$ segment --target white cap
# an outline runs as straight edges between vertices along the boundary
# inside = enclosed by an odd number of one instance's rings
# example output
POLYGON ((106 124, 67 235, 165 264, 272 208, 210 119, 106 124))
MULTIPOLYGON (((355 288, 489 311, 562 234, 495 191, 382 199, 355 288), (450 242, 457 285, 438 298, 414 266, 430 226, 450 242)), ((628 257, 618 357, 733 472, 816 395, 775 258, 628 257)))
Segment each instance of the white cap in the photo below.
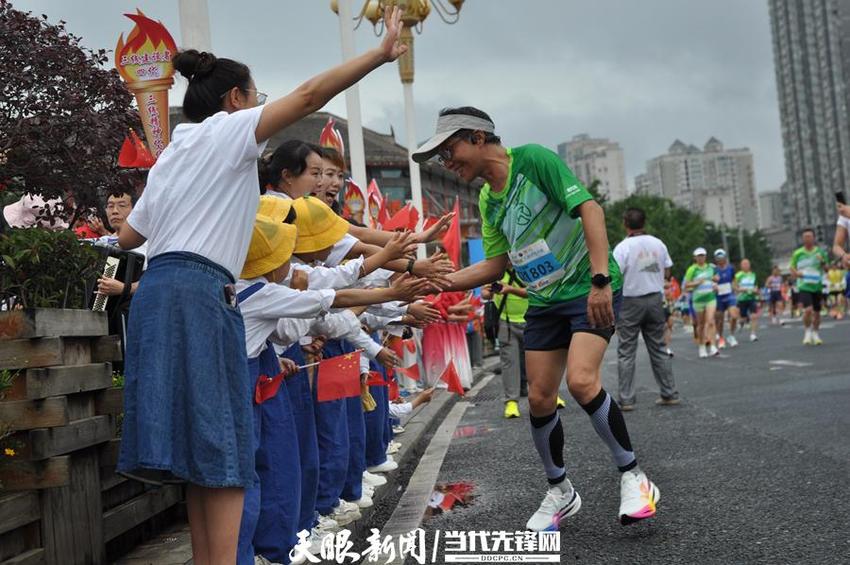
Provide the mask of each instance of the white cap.
POLYGON ((714 251, 714 257, 726 257, 727 255, 726 251, 721 248, 719 248, 714 251))
POLYGON ((694 256, 703 255, 707 255, 707 253, 706 249, 702 247, 699 247, 694 250, 693 255, 694 256))

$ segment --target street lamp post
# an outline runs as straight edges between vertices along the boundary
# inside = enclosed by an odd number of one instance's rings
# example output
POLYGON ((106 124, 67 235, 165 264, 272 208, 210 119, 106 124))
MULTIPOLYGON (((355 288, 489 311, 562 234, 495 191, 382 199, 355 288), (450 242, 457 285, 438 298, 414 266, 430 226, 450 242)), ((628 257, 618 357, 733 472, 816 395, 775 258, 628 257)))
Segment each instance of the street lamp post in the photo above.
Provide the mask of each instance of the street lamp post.
MULTIPOLYGON (((415 129, 415 117, 413 91, 414 69, 414 29, 421 33, 423 23, 433 8, 445 23, 453 24, 458 21, 463 0, 366 0, 357 19, 358 27, 364 18, 372 23, 379 36, 383 31, 383 15, 385 8, 397 6, 403 10, 402 20, 403 28, 400 34, 400 41, 408 46, 408 50, 398 61, 401 81, 403 86, 406 128, 412 202, 419 212, 418 230, 422 229, 424 218, 422 191, 419 166, 411 156, 417 145, 415 129)), ((421 259, 425 256, 424 246, 418 246, 418 254, 421 259)), ((336 12, 337 0, 332 0, 331 7, 336 12)))

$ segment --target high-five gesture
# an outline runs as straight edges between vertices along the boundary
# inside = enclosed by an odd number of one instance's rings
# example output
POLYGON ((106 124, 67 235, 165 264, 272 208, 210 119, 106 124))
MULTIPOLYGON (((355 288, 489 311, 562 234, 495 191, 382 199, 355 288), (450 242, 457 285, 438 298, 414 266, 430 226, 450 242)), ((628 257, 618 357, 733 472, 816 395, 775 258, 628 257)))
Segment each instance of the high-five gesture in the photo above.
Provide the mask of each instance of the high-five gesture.
POLYGON ((381 49, 387 62, 395 61, 408 50, 408 46, 400 42, 399 39, 403 25, 401 21, 402 11, 396 6, 386 8, 384 13, 385 33, 384 38, 381 44, 381 49))

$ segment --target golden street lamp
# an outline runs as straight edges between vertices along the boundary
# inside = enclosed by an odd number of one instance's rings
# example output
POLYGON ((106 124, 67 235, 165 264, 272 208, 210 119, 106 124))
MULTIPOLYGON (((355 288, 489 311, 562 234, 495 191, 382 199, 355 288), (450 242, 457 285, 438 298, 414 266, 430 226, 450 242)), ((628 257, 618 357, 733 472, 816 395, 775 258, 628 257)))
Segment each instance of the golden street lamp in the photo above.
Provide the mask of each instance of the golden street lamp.
MULTIPOLYGON (((384 27, 383 16, 385 9, 397 6, 403 10, 403 28, 400 34, 400 41, 408 45, 408 51, 398 59, 399 71, 404 91, 405 118, 409 159, 411 189, 413 204, 420 212, 420 230, 424 219, 420 174, 418 164, 410 158, 410 154, 416 147, 415 120, 412 85, 414 78, 414 30, 421 34, 424 21, 433 9, 446 24, 457 23, 464 0, 366 0, 363 4, 358 16, 354 18, 357 22, 355 29, 361 25, 364 19, 371 23, 377 35, 382 35, 384 27)), ((336 13, 340 13, 337 0, 331 0, 331 8, 336 13)), ((424 246, 419 246, 420 257, 424 256, 424 246)), ((346 16, 347 6, 343 5, 342 18, 346 16)), ((350 0, 341 0, 343 4, 350 0)))

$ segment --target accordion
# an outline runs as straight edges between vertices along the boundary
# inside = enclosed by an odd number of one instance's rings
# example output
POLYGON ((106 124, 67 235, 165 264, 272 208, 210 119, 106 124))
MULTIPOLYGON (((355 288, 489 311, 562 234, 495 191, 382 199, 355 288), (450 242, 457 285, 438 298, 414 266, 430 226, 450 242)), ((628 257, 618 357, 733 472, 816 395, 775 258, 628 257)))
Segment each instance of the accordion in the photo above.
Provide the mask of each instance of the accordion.
MULTIPOLYGON (((96 243, 92 247, 103 256, 102 276, 116 279, 123 282, 133 283, 138 281, 142 275, 145 263, 145 256, 135 252, 123 250, 115 246, 96 243)), ((96 292, 97 280, 90 281, 89 303, 88 307, 95 311, 106 311, 109 316, 111 327, 113 318, 118 317, 120 313, 129 310, 130 297, 121 295, 109 296, 96 292)))

